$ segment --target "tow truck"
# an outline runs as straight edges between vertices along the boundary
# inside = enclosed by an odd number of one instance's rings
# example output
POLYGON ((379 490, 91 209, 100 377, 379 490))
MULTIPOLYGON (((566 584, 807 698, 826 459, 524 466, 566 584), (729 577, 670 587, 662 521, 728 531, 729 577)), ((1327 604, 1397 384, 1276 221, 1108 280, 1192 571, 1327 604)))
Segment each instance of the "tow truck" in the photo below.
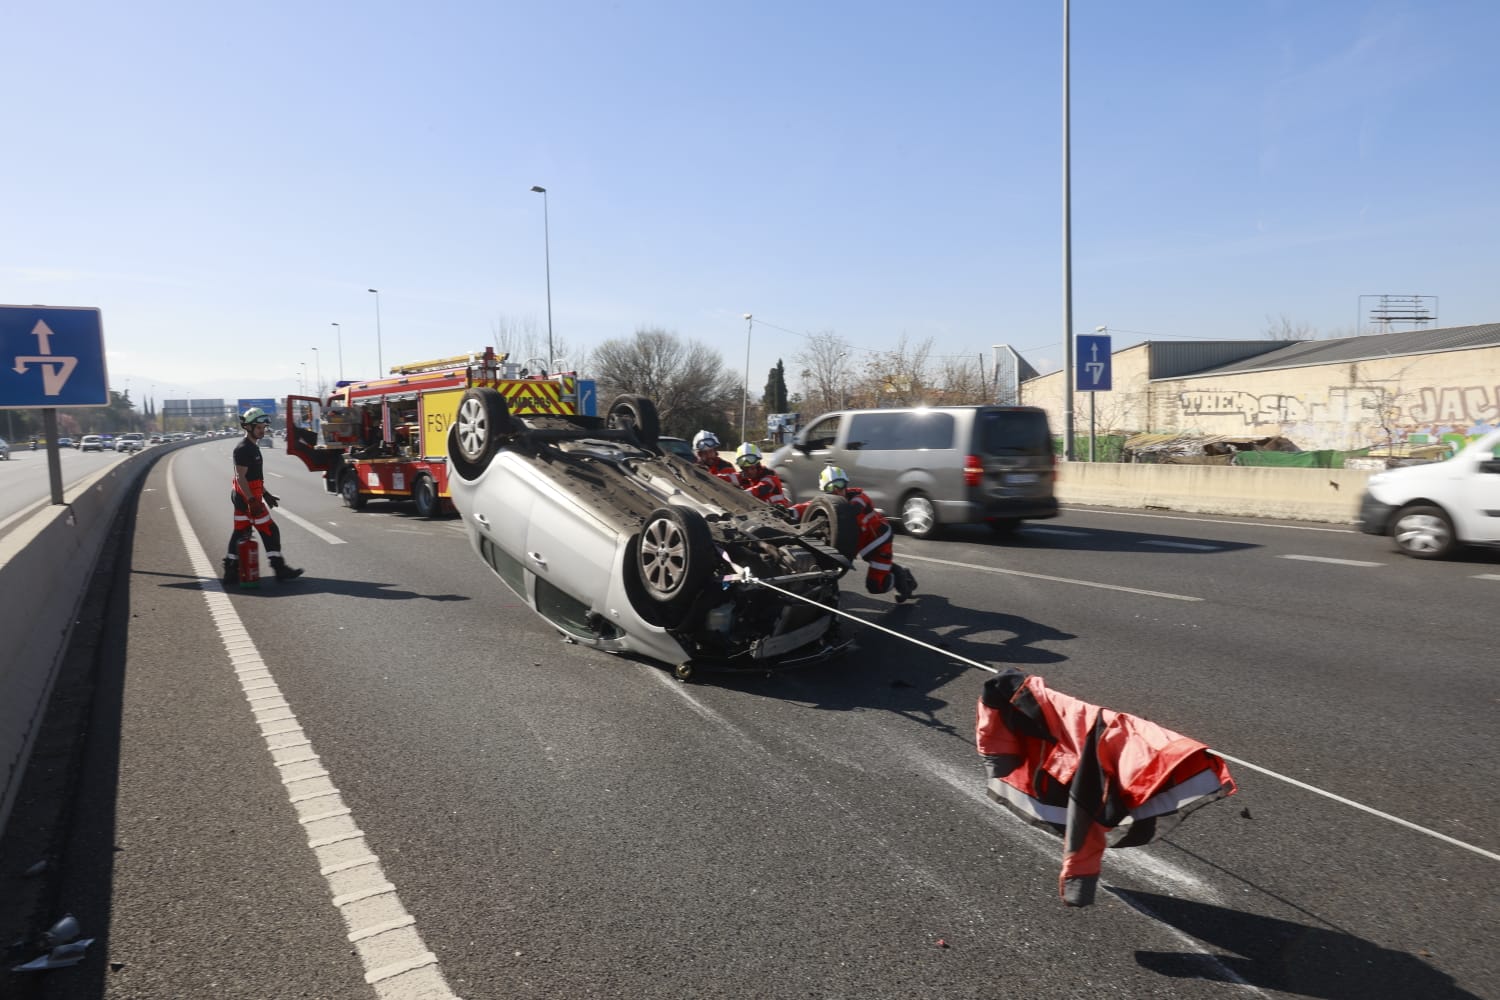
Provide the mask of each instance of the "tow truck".
POLYGON ((286 449, 311 471, 323 473, 326 492, 339 495, 348 508, 360 511, 371 498, 413 502, 420 517, 436 518, 450 509, 448 433, 463 394, 468 388, 493 387, 505 397, 512 413, 546 416, 594 415, 596 407, 593 381, 578 379, 576 372, 549 373, 534 361, 522 366, 488 347, 481 352, 393 366, 389 376, 366 381, 339 382, 327 397, 288 396, 286 409, 286 449))

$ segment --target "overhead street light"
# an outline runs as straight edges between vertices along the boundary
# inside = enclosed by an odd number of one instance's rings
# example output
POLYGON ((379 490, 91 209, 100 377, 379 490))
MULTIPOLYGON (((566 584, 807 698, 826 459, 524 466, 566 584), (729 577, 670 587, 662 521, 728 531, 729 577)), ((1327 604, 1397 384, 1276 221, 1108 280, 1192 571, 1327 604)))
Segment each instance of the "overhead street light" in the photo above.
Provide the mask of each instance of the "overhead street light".
POLYGON ((378 289, 371 288, 367 291, 375 295, 375 301, 377 325, 377 372, 379 376, 386 375, 383 364, 383 355, 381 345, 381 331, 380 316, 379 293, 378 289))
POLYGON ((544 248, 546 275, 546 284, 548 327, 548 352, 547 369, 549 373, 554 365, 555 351, 553 340, 552 311, 550 293, 550 227, 548 209, 547 189, 539 185, 534 185, 530 188, 530 192, 543 194, 544 202, 544 248))
POLYGON ((342 362, 341 331, 341 326, 339 322, 333 322, 332 324, 336 329, 337 342, 338 348, 339 380, 342 381, 344 377, 342 362))
POLYGON ((751 339, 753 328, 753 315, 746 312, 743 316, 747 323, 747 333, 746 356, 742 402, 741 442, 746 441, 748 398, 748 389, 750 365, 750 355, 751 339))
POLYGON ((314 345, 311 349, 315 356, 316 388, 317 395, 321 398, 322 394, 321 368, 319 348, 314 345))

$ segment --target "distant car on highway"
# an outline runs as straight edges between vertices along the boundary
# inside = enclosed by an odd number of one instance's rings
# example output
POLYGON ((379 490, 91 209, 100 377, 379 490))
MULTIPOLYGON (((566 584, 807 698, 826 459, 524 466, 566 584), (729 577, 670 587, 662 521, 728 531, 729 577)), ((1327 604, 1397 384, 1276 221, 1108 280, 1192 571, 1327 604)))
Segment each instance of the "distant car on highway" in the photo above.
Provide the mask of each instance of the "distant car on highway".
POLYGON ((1446 461, 1393 469, 1371 475, 1360 504, 1359 528, 1366 533, 1391 536, 1399 552, 1419 559, 1443 558, 1460 545, 1500 546, 1500 429, 1476 439, 1446 461))
POLYGON ((102 452, 105 450, 105 446, 100 435, 84 435, 81 440, 80 449, 83 452, 95 451, 102 452))
POLYGON ((10 460, 10 446, 6 440, 0 437, 0 460, 10 460))
POLYGON ((58 443, 59 447, 77 448, 77 446, 73 438, 66 436, 62 436, 58 438, 58 443))
POLYGON ((138 432, 130 432, 122 435, 117 438, 114 445, 114 450, 118 452, 133 452, 142 450, 145 446, 145 439, 143 434, 138 432))
POLYGON ((683 438, 663 435, 659 439, 660 445, 663 450, 691 462, 696 461, 696 456, 692 450, 691 443, 683 438))

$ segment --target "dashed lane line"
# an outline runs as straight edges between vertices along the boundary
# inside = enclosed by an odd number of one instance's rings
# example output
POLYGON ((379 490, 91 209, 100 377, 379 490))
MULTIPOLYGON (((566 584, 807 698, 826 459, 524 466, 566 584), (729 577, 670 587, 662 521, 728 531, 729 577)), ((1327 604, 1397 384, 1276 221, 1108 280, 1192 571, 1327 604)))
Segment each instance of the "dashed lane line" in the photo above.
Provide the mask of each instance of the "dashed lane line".
POLYGON ((1312 562, 1359 567, 1383 567, 1385 563, 1377 562, 1295 554, 1284 554, 1277 557, 1290 560, 1312 562))
MULTIPOLYGON (((456 1000, 433 953, 428 949, 352 815, 253 642, 192 528, 175 487, 175 455, 167 467, 168 493, 179 534, 228 657, 295 814, 347 929, 347 937, 363 966, 366 980, 380 1000, 456 1000)), ((316 533, 321 530, 294 519, 316 533)))

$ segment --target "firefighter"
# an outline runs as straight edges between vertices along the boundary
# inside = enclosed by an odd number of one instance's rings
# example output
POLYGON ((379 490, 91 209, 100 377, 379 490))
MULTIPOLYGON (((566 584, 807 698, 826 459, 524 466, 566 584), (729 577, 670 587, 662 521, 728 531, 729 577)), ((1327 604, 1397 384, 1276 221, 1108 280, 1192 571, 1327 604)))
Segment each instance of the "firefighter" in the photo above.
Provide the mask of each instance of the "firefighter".
MULTIPOLYGON (((822 492, 843 496, 854 509, 859 530, 857 555, 867 562, 866 589, 871 594, 885 594, 894 587, 898 604, 906 601, 915 591, 917 582, 909 569, 893 563, 892 546, 892 531, 887 520, 876 508, 864 491, 850 485, 847 473, 840 467, 828 465, 819 474, 819 487, 822 492)), ((796 507, 800 516, 806 508, 806 503, 796 507)))
POLYGON ((228 544, 228 553, 223 561, 223 583, 227 588, 239 580, 238 544, 252 528, 259 531, 264 540, 268 558, 278 582, 301 577, 304 571, 287 565, 281 553, 279 528, 272 519, 268 508, 279 506, 279 498, 264 488, 263 459, 259 442, 269 430, 270 416, 259 408, 251 408, 241 416, 240 423, 247 435, 234 451, 235 478, 231 495, 234 512, 234 529, 228 544))
POLYGON ((763 464, 763 456, 758 446, 750 442, 743 442, 735 452, 735 463, 738 468, 742 487, 758 499, 776 506, 790 508, 791 504, 785 494, 784 485, 778 476, 763 464))
POLYGON ((731 464, 720 457, 718 451, 721 442, 713 432, 705 429, 698 432, 692 440, 692 448, 696 456, 697 463, 716 476, 735 486, 741 485, 740 478, 731 464))

